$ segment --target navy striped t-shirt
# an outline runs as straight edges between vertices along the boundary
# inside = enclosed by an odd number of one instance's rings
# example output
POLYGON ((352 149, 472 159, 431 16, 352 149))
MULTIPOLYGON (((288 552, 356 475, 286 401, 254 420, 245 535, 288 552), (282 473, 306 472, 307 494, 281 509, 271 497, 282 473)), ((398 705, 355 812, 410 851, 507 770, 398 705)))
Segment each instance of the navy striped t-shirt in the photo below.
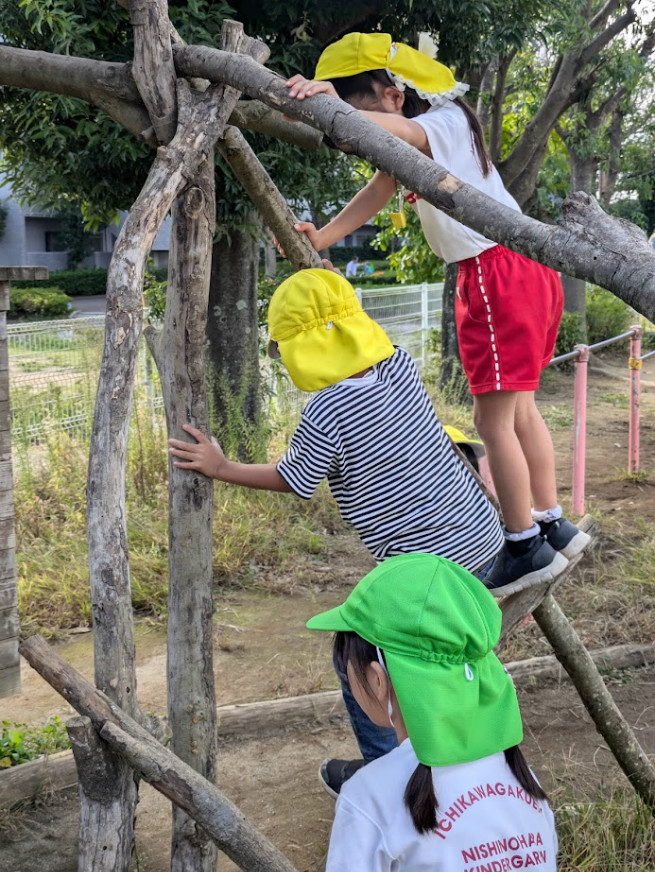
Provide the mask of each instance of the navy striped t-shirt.
POLYGON ((484 565, 500 548, 504 541, 498 515, 455 452, 437 417, 410 355, 399 347, 391 357, 378 364, 363 377, 347 379, 320 391, 306 406, 299 425, 277 469, 294 493, 308 500, 325 476, 344 519, 352 524, 377 561, 403 553, 425 552, 445 557, 473 571, 484 565))

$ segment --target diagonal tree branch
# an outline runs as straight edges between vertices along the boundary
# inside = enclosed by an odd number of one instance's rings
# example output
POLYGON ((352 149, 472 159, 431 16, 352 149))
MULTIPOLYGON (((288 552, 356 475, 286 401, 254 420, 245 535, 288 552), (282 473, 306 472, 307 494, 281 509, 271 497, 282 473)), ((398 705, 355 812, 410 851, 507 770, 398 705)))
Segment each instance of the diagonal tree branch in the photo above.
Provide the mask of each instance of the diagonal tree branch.
POLYGON ((297 233, 293 228, 296 219, 287 202, 278 189, 239 130, 233 127, 228 127, 222 140, 218 140, 218 147, 246 192, 285 251, 288 258, 296 270, 310 267, 322 268, 321 258, 308 241, 306 235, 297 233))
POLYGON ((631 7, 630 10, 618 18, 613 22, 601 33, 579 52, 579 67, 581 68, 597 55, 604 47, 610 43, 613 38, 623 31, 632 23, 636 20, 636 14, 631 7))

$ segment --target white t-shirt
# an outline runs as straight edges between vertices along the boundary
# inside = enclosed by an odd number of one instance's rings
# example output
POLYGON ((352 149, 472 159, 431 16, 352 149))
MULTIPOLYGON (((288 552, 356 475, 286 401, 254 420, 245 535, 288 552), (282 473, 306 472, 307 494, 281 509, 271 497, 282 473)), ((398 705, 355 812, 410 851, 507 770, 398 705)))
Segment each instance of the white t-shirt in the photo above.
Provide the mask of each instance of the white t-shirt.
POLYGON ((359 262, 351 260, 347 263, 346 268, 346 277, 354 277, 357 275, 357 271, 359 266, 359 262))
MULTIPOLYGON (((455 176, 503 204, 520 212, 520 206, 506 190, 495 166, 486 177, 482 173, 467 117, 462 109, 452 102, 410 119, 423 128, 427 136, 433 159, 455 176)), ((413 205, 418 213, 426 240, 435 254, 449 263, 477 256, 483 251, 496 245, 492 240, 458 222, 422 199, 418 199, 413 205)))
POLYGON ((404 553, 425 552, 445 557, 475 572, 502 548, 503 537, 498 515, 454 450, 436 415, 411 355, 397 347, 393 356, 375 365, 365 377, 346 379, 317 393, 307 404, 285 455, 276 467, 294 493, 308 500, 325 476, 344 519, 353 525, 373 556, 379 561, 404 553))
POLYGON ((407 783, 418 763, 408 738, 396 749, 359 770, 343 787, 337 802, 325 872, 510 872, 527 869, 536 872, 556 872, 557 839, 553 815, 547 803, 536 801, 525 792, 512 773, 502 752, 473 762, 432 769, 436 797, 438 826, 435 832, 423 835, 417 833, 403 799, 407 783))

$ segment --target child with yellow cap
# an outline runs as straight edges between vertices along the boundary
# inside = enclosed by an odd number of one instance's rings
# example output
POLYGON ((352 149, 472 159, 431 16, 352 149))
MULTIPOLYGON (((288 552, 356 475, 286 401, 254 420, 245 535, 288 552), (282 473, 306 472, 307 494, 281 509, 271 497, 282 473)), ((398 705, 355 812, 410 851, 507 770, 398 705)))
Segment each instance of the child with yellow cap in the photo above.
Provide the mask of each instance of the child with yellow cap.
MULTIPOLYGON (((504 540, 497 514, 457 455, 437 417, 409 353, 392 345, 382 328, 365 313, 350 282, 331 269, 307 269, 294 274, 277 288, 269 305, 270 354, 279 355, 296 387, 316 393, 306 406, 284 457, 276 464, 246 464, 228 460, 218 445, 189 424, 183 428, 195 441, 169 440, 176 466, 241 486, 294 493, 305 499, 310 498, 325 477, 344 519, 351 523, 375 559, 380 562, 394 555, 419 551, 442 555, 474 573, 483 574, 504 540)), ((344 696, 364 760, 373 760, 397 745, 394 731, 373 726, 350 695, 343 673, 344 696)), ((499 591, 503 595, 530 583, 524 579, 499 591)), ((340 784, 331 779, 332 790, 338 791, 340 784)))
POLYGON ((521 718, 513 682, 492 650, 499 639, 502 615, 491 594, 466 570, 436 555, 414 554, 390 558, 361 580, 341 606, 313 617, 307 624, 308 629, 334 632, 334 657, 348 676, 354 696, 375 724, 395 727, 399 747, 355 773, 338 796, 327 860, 326 872, 392 872, 458 872, 500 872, 531 867, 546 872, 556 871, 557 837, 547 797, 530 770, 519 747, 523 737, 521 718))
MULTIPOLYGON (((505 544, 485 582, 491 588, 541 573, 544 579, 557 575, 589 543, 589 536, 563 517, 557 497, 554 451, 551 437, 534 401, 540 373, 552 357, 563 304, 561 283, 557 273, 484 237, 412 194, 406 195, 418 213, 427 242, 438 257, 459 264, 455 307, 460 353, 474 399, 474 419, 485 449, 505 523, 505 544)), ((322 93, 340 97, 378 124, 440 163, 454 175, 512 209, 520 210, 488 156, 480 123, 471 108, 461 98, 469 86, 456 82, 450 70, 428 55, 395 41, 385 33, 350 33, 326 48, 318 61, 314 82, 295 75, 288 83, 290 96, 301 99, 322 93)), ((306 221, 296 224, 318 251, 328 247, 371 219, 397 192, 395 180, 378 170, 371 180, 333 220, 319 230, 306 221)))

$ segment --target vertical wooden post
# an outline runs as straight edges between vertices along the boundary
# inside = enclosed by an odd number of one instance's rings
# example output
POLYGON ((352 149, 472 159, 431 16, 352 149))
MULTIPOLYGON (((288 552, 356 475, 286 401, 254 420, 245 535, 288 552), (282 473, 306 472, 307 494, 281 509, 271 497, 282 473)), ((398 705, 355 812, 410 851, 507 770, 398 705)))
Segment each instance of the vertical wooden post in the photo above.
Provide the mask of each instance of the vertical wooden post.
POLYGON ((48 270, 44 268, 26 267, 0 267, 0 698, 20 691, 20 671, 18 647, 19 635, 17 583, 15 563, 15 535, 10 424, 8 348, 6 324, 9 307, 10 280, 40 280, 48 278, 48 270))

